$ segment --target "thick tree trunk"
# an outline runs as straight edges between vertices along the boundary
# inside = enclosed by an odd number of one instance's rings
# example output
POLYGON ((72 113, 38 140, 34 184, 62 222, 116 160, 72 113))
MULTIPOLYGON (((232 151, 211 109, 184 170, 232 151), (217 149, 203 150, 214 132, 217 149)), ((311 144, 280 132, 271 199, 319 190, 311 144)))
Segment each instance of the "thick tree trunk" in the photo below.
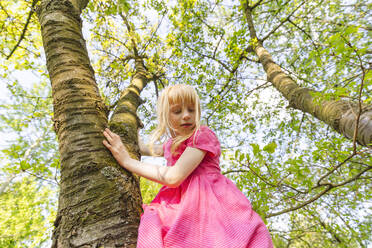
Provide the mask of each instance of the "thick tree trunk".
MULTIPOLYGON (((129 173, 120 168, 106 148, 102 144, 103 137, 102 132, 107 125, 107 120, 105 107, 100 97, 88 56, 82 33, 82 26, 80 16, 81 11, 89 1, 45 0, 38 7, 38 13, 49 74, 51 80, 54 105, 54 119, 61 157, 61 180, 58 211, 53 234, 53 247, 136 247, 138 225, 141 211, 141 199, 138 180, 129 173)), ((136 143, 136 137, 131 136, 127 143, 136 143)), ((124 117, 123 122, 132 122, 124 117)))
POLYGON ((310 114, 330 126, 339 133, 343 135, 347 138, 353 140, 358 114, 360 112, 358 129, 356 135, 356 141, 363 146, 372 146, 372 106, 363 106, 360 111, 358 103, 344 100, 337 100, 331 101, 314 98, 311 93, 315 93, 315 91, 310 89, 301 87, 274 62, 269 52, 263 46, 257 37, 253 21, 251 10, 246 4, 243 9, 249 27, 251 39, 255 41, 254 51, 258 57, 267 75, 268 79, 273 85, 289 102, 289 106, 310 114))

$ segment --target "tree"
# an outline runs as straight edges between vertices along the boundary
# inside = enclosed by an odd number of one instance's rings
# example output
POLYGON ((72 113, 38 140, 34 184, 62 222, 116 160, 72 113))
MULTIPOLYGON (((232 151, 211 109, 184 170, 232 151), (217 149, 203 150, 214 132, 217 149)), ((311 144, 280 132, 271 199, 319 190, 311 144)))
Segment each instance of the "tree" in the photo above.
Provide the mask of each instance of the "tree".
MULTIPOLYGON (((102 145, 102 132, 108 123, 105 106, 99 93, 87 52, 82 34, 81 11, 87 6, 87 1, 42 1, 38 7, 38 11, 47 63, 53 91, 55 130, 60 144, 59 149, 61 156, 61 182, 58 211, 53 236, 53 247, 83 246, 88 244, 92 246, 120 246, 135 247, 136 241, 138 224, 141 211, 140 205, 141 201, 138 178, 121 169, 102 145)), ((136 68, 139 73, 134 75, 132 83, 121 96, 111 119, 110 128, 124 136, 125 142, 134 146, 136 142, 136 131, 140 125, 135 113, 140 102, 139 95, 146 82, 139 68, 143 65, 136 59, 136 68)), ((138 149, 131 148, 132 154, 139 158, 138 149)))
MULTIPOLYGON (((335 246, 367 246, 370 229, 370 216, 363 220, 358 210, 369 197, 371 159, 368 148, 356 143, 367 144, 370 130, 369 118, 371 97, 367 94, 371 84, 367 33, 363 31, 366 26, 356 15, 363 12, 367 16, 367 2, 348 6, 332 1, 265 1, 233 3, 220 1, 179 1, 179 5, 167 5, 161 1, 138 2, 122 1, 48 1, 23 2, 27 18, 22 22, 10 23, 9 27, 17 26, 18 33, 5 30, 15 37, 16 43, 2 43, 3 54, 16 66, 36 70, 37 66, 23 59, 25 54, 37 54, 37 36, 31 31, 38 27, 30 6, 37 8, 47 65, 51 82, 54 108, 53 121, 59 144, 61 171, 59 203, 53 238, 53 246, 60 247, 91 245, 135 247, 141 200, 138 178, 121 169, 102 145, 102 129, 108 126, 121 135, 133 156, 139 158, 136 136, 137 130, 143 121, 146 127, 153 125, 155 98, 151 94, 166 85, 181 81, 195 85, 203 100, 205 121, 218 133, 224 147, 222 164, 224 173, 233 179, 252 202, 255 209, 266 220, 278 247, 303 247, 309 244, 320 247, 335 246), (271 88, 269 81, 276 85, 277 81, 268 72, 268 80, 264 79, 265 73, 259 66, 269 61, 274 67, 274 60, 281 67, 276 76, 297 87, 287 76, 280 76, 283 70, 293 78, 302 89, 295 91, 316 103, 330 102, 351 102, 357 117, 348 124, 347 139, 328 130, 328 126, 310 116, 293 93, 290 98, 290 107, 294 106, 301 111, 290 108, 283 110, 286 100, 271 88), (81 13, 90 30, 92 54, 89 59, 82 32, 81 13), (286 219, 286 229, 276 224, 282 219, 286 219), (274 59, 263 59, 259 51, 264 51, 266 58, 274 59), (138 97, 142 93, 145 103, 138 97), (22 44, 27 43, 27 50, 22 44)), ((0 3, 5 16, 12 16, 7 5, 0 3)))

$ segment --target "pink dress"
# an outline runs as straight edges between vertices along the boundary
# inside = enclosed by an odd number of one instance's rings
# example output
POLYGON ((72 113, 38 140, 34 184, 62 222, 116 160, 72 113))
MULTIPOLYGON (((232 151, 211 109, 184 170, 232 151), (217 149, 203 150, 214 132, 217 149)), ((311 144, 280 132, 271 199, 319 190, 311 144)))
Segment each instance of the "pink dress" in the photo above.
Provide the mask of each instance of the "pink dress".
POLYGON ((148 205, 143 205, 144 209, 139 227, 137 248, 247 248, 264 248, 273 247, 270 235, 260 216, 252 210, 250 202, 242 192, 237 188, 233 182, 220 173, 219 158, 221 153, 220 144, 214 132, 206 126, 202 126, 196 133, 180 145, 177 155, 173 156, 170 151, 172 139, 164 144, 164 156, 169 166, 173 166, 187 146, 194 147, 208 152, 195 170, 183 181, 181 185, 175 188, 163 186, 152 202, 148 205))

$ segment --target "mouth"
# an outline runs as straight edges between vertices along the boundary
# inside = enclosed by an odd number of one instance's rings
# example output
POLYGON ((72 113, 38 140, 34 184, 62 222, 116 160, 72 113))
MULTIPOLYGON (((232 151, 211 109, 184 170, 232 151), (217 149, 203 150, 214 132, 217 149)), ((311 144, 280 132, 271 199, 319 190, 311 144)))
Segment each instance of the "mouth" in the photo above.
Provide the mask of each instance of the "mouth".
POLYGON ((186 124, 181 124, 182 127, 190 127, 194 124, 188 123, 184 123, 186 124))

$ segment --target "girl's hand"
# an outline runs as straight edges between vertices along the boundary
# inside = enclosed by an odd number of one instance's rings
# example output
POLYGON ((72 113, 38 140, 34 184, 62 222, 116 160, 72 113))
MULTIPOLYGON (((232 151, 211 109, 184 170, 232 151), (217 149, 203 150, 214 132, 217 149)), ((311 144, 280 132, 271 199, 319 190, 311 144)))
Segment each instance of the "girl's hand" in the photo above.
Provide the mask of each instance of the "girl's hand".
POLYGON ((103 144, 108 148, 116 160, 117 160, 123 167, 126 163, 130 158, 130 156, 122 142, 119 135, 116 134, 111 131, 107 128, 106 128, 103 133, 105 137, 108 140, 103 140, 103 144))

